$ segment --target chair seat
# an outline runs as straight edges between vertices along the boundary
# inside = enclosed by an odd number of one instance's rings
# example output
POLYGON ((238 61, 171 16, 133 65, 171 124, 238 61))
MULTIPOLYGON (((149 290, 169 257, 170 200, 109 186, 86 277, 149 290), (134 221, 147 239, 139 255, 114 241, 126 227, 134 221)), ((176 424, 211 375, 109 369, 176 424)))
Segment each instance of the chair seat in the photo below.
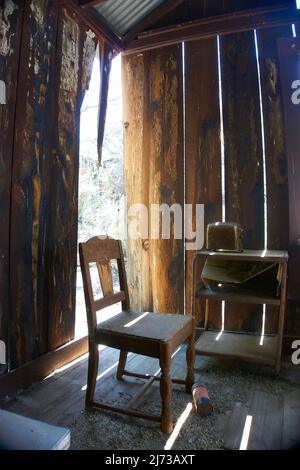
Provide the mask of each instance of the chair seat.
POLYGON ((139 313, 128 311, 123 311, 112 318, 97 325, 96 332, 96 339, 98 332, 99 336, 105 333, 111 334, 112 333, 124 335, 131 337, 137 337, 160 342, 167 342, 186 329, 188 337, 192 328, 192 317, 178 314, 160 314, 149 312, 139 313))

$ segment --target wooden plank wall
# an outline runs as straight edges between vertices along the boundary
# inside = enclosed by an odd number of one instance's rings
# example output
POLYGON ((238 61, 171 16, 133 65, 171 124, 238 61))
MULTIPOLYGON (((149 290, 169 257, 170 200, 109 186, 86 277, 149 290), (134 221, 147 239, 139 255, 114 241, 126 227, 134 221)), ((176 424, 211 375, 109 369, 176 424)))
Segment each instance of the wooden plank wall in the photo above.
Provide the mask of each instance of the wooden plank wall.
MULTIPOLYGON (((279 37, 292 35, 292 26, 269 28, 257 31, 258 64, 254 31, 237 33, 220 37, 220 54, 223 108, 225 166, 224 167, 226 220, 240 223, 244 231, 244 247, 248 249, 289 249, 287 159, 286 155, 277 43, 279 37), (258 62, 260 71, 261 89, 259 85, 258 62), (266 214, 264 184, 266 191, 266 214)), ((222 210, 220 116, 217 38, 185 42, 185 203, 205 203, 205 225, 211 221, 222 220, 222 210)), ((135 127, 126 121, 126 146, 130 186, 131 201, 136 201, 133 184, 142 189, 149 180, 150 194, 154 185, 161 185, 160 177, 164 170, 165 159, 157 161, 155 151, 161 151, 161 142, 168 139, 168 135, 162 136, 161 126, 156 127, 156 104, 147 93, 153 94, 154 76, 157 76, 159 104, 166 99, 161 92, 168 69, 163 76, 160 68, 154 68, 156 56, 162 57, 161 50, 123 58, 128 73, 131 68, 131 84, 127 83, 124 102, 131 114, 130 122, 135 117, 135 127), (130 153, 135 148, 136 161, 131 160, 130 153), (141 105, 134 105, 132 97, 137 98, 141 105), (138 73, 136 68, 139 61, 143 64, 138 73), (142 162, 149 161, 150 157, 150 168, 142 162), (138 122, 143 122, 143 130, 138 126, 138 122), (145 74, 148 66, 151 74, 145 74), (156 141, 152 141, 154 129, 156 141), (152 144, 148 146, 148 136, 152 144), (141 114, 137 118, 137 109, 141 114), (134 133, 139 127, 139 134, 134 133), (138 81, 133 80, 138 75, 138 81)), ((225 304, 225 329, 261 332, 263 310, 262 306, 236 305, 225 304)), ((150 243, 150 262, 147 266, 147 277, 150 271, 151 293, 146 303, 138 305, 153 307, 153 297, 160 288, 161 268, 155 265, 152 253, 156 242, 150 243)), ((135 276, 130 277, 136 289, 131 292, 135 300, 140 297, 142 278, 141 257, 135 262, 136 254, 128 247, 130 270, 136 269, 135 276)), ((286 335, 300 334, 299 326, 295 318, 299 302, 289 302, 287 314, 286 335)), ((186 300, 185 309, 189 314, 191 306, 191 266, 192 252, 186 252, 186 271, 185 278, 186 300)), ((265 333, 271 333, 277 331, 278 309, 266 307, 265 333)), ((221 303, 209 303, 211 327, 221 328, 221 303)), ((181 186, 184 174, 177 174, 177 184, 181 186)), ((159 200, 148 198, 148 192, 146 199, 139 198, 147 203, 159 200)), ((138 243, 139 257, 142 252, 142 244, 138 243)), ((162 255, 167 251, 163 248, 156 252, 162 255)), ((181 269, 178 264, 177 271, 180 280, 181 269)), ((172 292, 170 285, 165 284, 168 291, 172 292)), ((163 306, 163 302, 158 302, 157 307, 163 306)))
POLYGON ((14 146, 12 185, 11 224, 11 278, 12 292, 10 321, 11 337, 11 367, 15 368, 47 351, 47 304, 43 300, 47 294, 47 280, 44 275, 45 257, 48 249, 47 242, 47 220, 49 193, 49 158, 45 158, 49 150, 48 116, 53 98, 56 30, 58 11, 54 3, 37 1, 26 2, 25 18, 22 35, 22 42, 15 128, 17 129, 14 146), (45 32, 45 22, 50 25, 45 32))
MULTIPOLYGON (((207 40, 185 43, 185 50, 186 90, 186 141, 186 203, 194 206, 193 231, 196 231, 195 210, 195 204, 205 204, 204 225, 214 221, 222 220, 221 144, 220 131, 219 84, 217 52, 217 38, 207 39, 207 40)), ((193 251, 186 251, 186 311, 191 313, 192 285, 192 265, 193 251)), ((216 328, 221 327, 221 303, 217 301, 209 301, 210 313, 210 326, 216 328)), ((204 304, 201 310, 201 321, 203 321, 204 304)), ((198 277, 201 273, 202 267, 198 265, 198 277)), ((197 313, 200 306, 196 305, 197 313)))
MULTIPOLYGON (((266 163, 267 207, 267 245, 269 249, 286 249, 289 245, 289 215, 287 161, 284 126, 283 111, 283 105, 280 84, 279 55, 277 45, 278 38, 283 37, 291 37, 292 33, 291 25, 286 27, 265 29, 257 31, 257 39, 261 77, 262 97, 266 163)), ((272 333, 276 332, 278 323, 278 309, 267 305, 266 314, 265 329, 266 333, 272 333)), ((288 303, 287 314, 290 310, 288 303)))
MULTIPOLYGON (((6 322, 9 326, 8 348, 10 352, 10 369, 16 368, 74 338, 77 235, 77 188, 78 170, 79 114, 84 92, 89 82, 96 44, 95 37, 73 14, 68 13, 61 3, 53 0, 33 0, 25 3, 24 11, 21 2, 16 3, 17 8, 9 20, 13 22, 16 34, 8 32, 6 38, 1 38, 1 49, 5 44, 4 40, 10 40, 11 56, 7 62, 7 76, 9 105, 3 114, 1 106, 1 133, 6 131, 6 169, 5 204, 2 214, 7 215, 7 232, 1 243, 7 254, 4 289, 6 302, 11 292, 10 311, 6 313, 6 322), (16 110, 14 117, 14 102, 16 110)), ((7 17, 2 24, 7 29, 7 17)), ((13 2, 4 2, 12 8, 13 2)), ((0 13, 5 14, 1 4, 0 13)))
MULTIPOLYGON (((148 211, 149 218, 144 229, 149 233, 151 229, 150 204, 172 204, 177 203, 183 206, 184 197, 183 164, 183 114, 182 53, 181 46, 172 46, 149 53, 123 57, 125 147, 125 183, 128 209, 133 204, 144 204, 148 211)), ((148 240, 148 239, 127 240, 128 280, 132 307, 170 313, 183 312, 184 305, 184 259, 183 240, 148 240)), ((174 233, 174 218, 171 218, 171 233, 174 233)), ((127 222, 132 223, 132 217, 127 222)))
MULTIPOLYGON (((240 223, 243 231, 244 246, 249 249, 264 249, 264 204, 263 163, 258 79, 254 36, 253 31, 229 35, 221 38, 222 87, 223 91, 224 136, 225 154, 225 186, 226 220, 240 223)), ((225 313, 225 329, 230 330, 258 331, 261 326, 262 307, 239 304, 226 304, 225 313)))
MULTIPOLYGON (((149 161, 147 157, 150 148, 149 135, 149 79, 150 53, 130 56, 123 59, 122 68, 122 76, 124 103, 124 131, 125 135, 124 162, 124 183, 126 190, 128 210, 134 204, 149 207, 149 161)), ((141 232, 145 232, 146 240, 127 237, 127 275, 131 304, 131 308, 141 311, 152 309, 149 250, 149 245, 147 241, 148 223, 148 218, 141 226, 137 227, 141 232)), ((134 218, 143 212, 137 205, 136 210, 132 209, 128 216, 128 225, 134 224, 134 218)))
MULTIPOLYGON (((151 52, 150 75, 151 79, 150 88, 150 167, 149 204, 166 204, 170 207, 174 204, 179 204, 183 209, 184 203, 184 186, 183 121, 182 45, 176 45, 151 52)), ((154 312, 175 313, 184 313, 184 240, 174 240, 174 223, 175 217, 172 217, 170 226, 171 240, 158 239, 150 241, 150 266, 152 290, 153 308, 154 312)), ((150 230, 153 222, 151 217, 150 230)))
MULTIPOLYGON (((15 118, 18 69, 19 65, 19 52, 21 36, 22 16, 24 5, 21 1, 18 4, 5 0, 0 9, 0 80, 3 80, 6 85, 6 105, 0 105, 0 127, 1 131, 0 148, 0 208, 2 224, 0 234, 0 339, 8 345, 9 291, 9 239, 10 217, 11 183, 11 175, 13 148, 14 130, 12 124, 15 118)), ((7 368, 3 368, 5 372, 7 368)))
POLYGON ((74 15, 63 7, 59 15, 58 36, 56 52, 60 60, 55 87, 56 91, 56 98, 55 107, 56 117, 54 129, 55 145, 52 149, 51 170, 51 197, 49 211, 49 232, 48 237, 49 249, 48 272, 50 297, 48 303, 49 312, 48 317, 48 349, 52 350, 74 338, 75 320, 76 259, 77 247, 77 201, 79 166, 79 143, 80 109, 82 98, 82 69, 80 65, 83 61, 85 31, 74 15))

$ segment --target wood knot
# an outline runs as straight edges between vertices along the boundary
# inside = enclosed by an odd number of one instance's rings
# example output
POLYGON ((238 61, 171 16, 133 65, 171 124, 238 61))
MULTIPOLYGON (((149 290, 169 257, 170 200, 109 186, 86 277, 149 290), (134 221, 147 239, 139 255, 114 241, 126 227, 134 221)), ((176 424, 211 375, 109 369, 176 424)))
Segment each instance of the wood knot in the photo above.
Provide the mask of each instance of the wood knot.
POLYGON ((129 127, 129 122, 127 121, 125 122, 124 123, 124 127, 127 128, 129 127))
POLYGON ((146 251, 148 251, 150 246, 150 244, 149 240, 143 240, 142 245, 143 249, 146 251))

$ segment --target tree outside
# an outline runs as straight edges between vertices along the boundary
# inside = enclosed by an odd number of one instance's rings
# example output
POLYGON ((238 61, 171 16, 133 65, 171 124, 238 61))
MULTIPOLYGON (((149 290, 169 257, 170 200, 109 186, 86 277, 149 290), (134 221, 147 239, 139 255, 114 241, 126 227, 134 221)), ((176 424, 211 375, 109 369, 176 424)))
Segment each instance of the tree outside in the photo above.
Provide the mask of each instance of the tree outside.
MULTIPOLYGON (((99 59, 95 58, 92 77, 89 89, 86 94, 81 111, 80 148, 80 158, 78 224, 78 242, 83 242, 96 235, 106 235, 121 239, 124 232, 124 196, 123 173, 123 137, 122 112, 121 63, 121 59, 119 55, 113 60, 109 90, 107 114, 101 166, 98 161, 97 146, 97 125, 100 73, 99 59)), ((87 334, 86 314, 81 273, 78 261, 77 276, 76 315, 75 338, 79 338, 87 334)), ((101 292, 96 266, 92 271, 93 287, 96 298, 101 292)), ((101 311, 102 319, 110 316, 118 310, 118 306, 101 311)), ((117 277, 114 275, 114 283, 117 283, 117 277)))

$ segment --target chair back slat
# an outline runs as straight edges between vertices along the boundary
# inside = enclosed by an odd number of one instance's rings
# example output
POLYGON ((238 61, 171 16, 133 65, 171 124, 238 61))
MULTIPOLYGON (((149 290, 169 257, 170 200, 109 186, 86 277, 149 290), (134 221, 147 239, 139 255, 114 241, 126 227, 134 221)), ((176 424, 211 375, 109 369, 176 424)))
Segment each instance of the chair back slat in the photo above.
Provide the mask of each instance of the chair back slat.
POLYGON ((80 261, 82 274, 85 299, 86 303, 89 334, 93 334, 97 324, 97 318, 96 314, 99 310, 117 303, 122 302, 122 310, 129 310, 129 298, 124 261, 121 241, 110 238, 105 238, 100 236, 92 238, 85 243, 80 243, 79 246, 80 261), (95 300, 94 295, 90 268, 90 264, 96 263, 98 273, 103 297, 100 299, 95 300), (117 264, 120 284, 120 292, 114 294, 112 274, 111 260, 117 260, 117 264))
POLYGON ((102 291, 104 297, 114 294, 113 285, 112 275, 112 271, 110 262, 104 263, 99 263, 98 261, 97 266, 98 272, 102 291))
POLYGON ((117 303, 122 302, 125 300, 125 293, 122 291, 118 292, 118 293, 106 296, 100 299, 94 301, 94 305, 97 312, 98 311, 102 309, 117 303))
POLYGON ((120 248, 118 241, 111 238, 106 238, 100 236, 94 237, 88 240, 84 245, 85 258, 89 264, 94 262, 99 263, 106 263, 113 259, 119 259, 121 255, 120 248))

